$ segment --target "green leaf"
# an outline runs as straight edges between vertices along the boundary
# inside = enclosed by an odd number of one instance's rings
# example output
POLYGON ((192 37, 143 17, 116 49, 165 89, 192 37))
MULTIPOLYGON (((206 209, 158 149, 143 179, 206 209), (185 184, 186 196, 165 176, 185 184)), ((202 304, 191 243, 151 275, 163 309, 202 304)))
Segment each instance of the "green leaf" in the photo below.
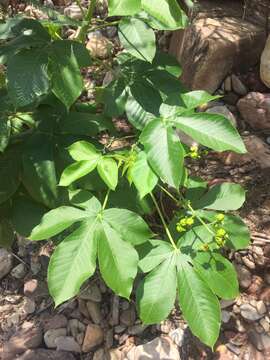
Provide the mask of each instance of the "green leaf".
POLYGON ((141 5, 141 0, 131 0, 133 1, 127 0, 109 0, 109 16, 130 16, 135 14, 140 11, 141 5))
POLYGON ((185 261, 179 261, 178 266, 178 279, 179 301, 182 312, 193 334, 199 338, 204 343, 212 348, 218 339, 220 327, 220 308, 218 300, 211 290, 196 272, 192 266, 185 261))
POLYGON ((102 179, 111 190, 115 190, 116 187, 118 182, 118 167, 116 161, 113 159, 108 157, 104 157, 99 160, 99 161, 97 165, 97 170, 99 174, 102 179))
POLYGON ((35 227, 32 231, 29 239, 34 240, 42 240, 47 239, 58 234, 72 225, 74 223, 86 219, 90 215, 88 213, 82 210, 73 207, 65 206, 60 207, 52 210, 45 214, 42 218, 40 224, 35 227))
POLYGON ((176 286, 177 280, 176 275, 175 258, 174 254, 171 250, 171 254, 167 255, 169 257, 164 261, 144 278, 137 289, 136 296, 136 302, 140 317, 144 324, 153 324, 158 323, 167 318, 170 312, 173 308, 176 296, 176 286))
POLYGON ((236 298, 239 294, 239 287, 236 272, 233 265, 219 253, 211 252, 198 252, 193 262, 195 269, 208 285, 214 293, 223 299, 232 299, 236 298))
POLYGON ((0 117, 0 152, 3 152, 6 148, 8 146, 10 135, 10 123, 7 118, 0 117))
MULTIPOLYGON (((188 18, 180 7, 176 0, 159 0, 158 6, 154 1, 150 0, 142 0, 142 8, 150 15, 159 22, 160 26, 156 27, 160 30, 174 30, 182 28, 186 26, 188 22, 188 18)), ((156 22, 152 23, 155 27, 156 22)))
POLYGON ((0 221, 0 247, 7 248, 11 248, 12 245, 14 240, 14 231, 10 221, 9 220, 5 218, 1 218, 0 221))
POLYGON ((47 67, 48 59, 46 55, 42 50, 36 49, 22 51, 9 59, 8 62, 7 70, 8 92, 13 102, 16 107, 23 107, 38 101, 41 96, 47 94, 49 90, 49 81, 47 73, 47 67))
POLYGON ((95 158, 91 160, 84 160, 76 162, 68 166, 63 172, 60 179, 59 185, 62 186, 68 186, 72 183, 93 171, 96 167, 98 162, 97 158, 95 158))
POLYGON ((4 203, 7 200, 15 193, 19 186, 21 179, 21 164, 20 149, 18 149, 18 153, 16 150, 8 150, 1 154, 0 155, 0 204, 4 203))
POLYGON ((217 151, 225 151, 230 150, 239 153, 245 153, 246 151, 245 146, 240 136, 237 131, 232 125, 228 119, 221 115, 205 113, 195 113, 193 114, 183 114, 180 116, 176 116, 171 119, 173 125, 180 129, 199 143, 217 151))
POLYGON ((100 155, 97 151, 94 145, 86 141, 80 141, 73 143, 68 149, 70 156, 76 161, 88 160, 91 161, 98 161, 100 155))
POLYGON ((180 95, 180 99, 183 104, 184 107, 188 109, 194 109, 200 106, 209 102, 220 98, 220 96, 218 95, 212 95, 208 93, 205 91, 200 90, 196 90, 196 91, 187 92, 180 95))
POLYGON ((57 40, 52 43, 50 50, 52 54, 56 50, 59 55, 62 51, 64 54, 73 52, 79 67, 81 68, 91 66, 92 62, 89 51, 86 48, 83 44, 76 41, 66 40, 57 40))
POLYGON ((210 188, 210 190, 200 199, 193 204, 195 208, 199 209, 208 208, 214 210, 221 210, 225 211, 230 210, 237 210, 242 206, 245 201, 245 190, 239 184, 227 183, 221 183, 223 184, 218 184, 210 188))
POLYGON ((100 95, 97 89, 97 94, 101 96, 101 101, 104 105, 104 111, 106 115, 111 116, 117 116, 122 115, 125 109, 125 106, 128 96, 127 86, 125 81, 122 77, 112 82, 105 88, 100 90, 100 95))
POLYGON ((122 45, 128 53, 140 59, 150 62, 152 62, 155 55, 156 50, 155 39, 155 34, 153 30, 149 27, 142 21, 138 19, 134 18, 125 18, 127 19, 122 19, 119 25, 119 38, 122 45))
POLYGON ((158 182, 158 178, 149 165, 147 161, 147 156, 145 152, 141 151, 137 156, 136 160, 132 168, 131 169, 131 179, 139 192, 141 198, 142 198, 148 194, 154 189, 158 182))
POLYGON ((167 242, 163 240, 152 240, 147 243, 147 244, 151 243, 151 247, 150 249, 147 253, 139 262, 139 267, 141 271, 145 273, 151 271, 159 265, 166 259, 168 259, 169 255, 172 253, 173 249, 171 245, 167 242))
POLYGON ((52 90, 56 97, 69 109, 70 107, 80 95, 84 87, 79 65, 78 61, 75 54, 74 46, 70 46, 68 42, 63 43, 55 42, 52 47, 50 56, 51 62, 50 71, 50 75, 52 83, 52 90))
POLYGON ((234 215, 226 214, 224 221, 224 225, 223 226, 226 231, 228 235, 228 239, 226 243, 226 245, 235 250, 238 250, 246 248, 250 243, 250 234, 249 230, 247 226, 239 216, 234 215))
POLYGON ((29 140, 23 153, 23 172, 22 181, 29 194, 37 201, 51 208, 57 207, 58 197, 57 181, 54 156, 55 144, 52 137, 50 135, 43 133, 35 133, 29 140))
POLYGON ((122 239, 128 242, 133 245, 138 245, 143 243, 147 241, 152 237, 152 233, 146 223, 139 215, 134 212, 124 209, 113 208, 104 211, 103 216, 104 220, 116 231, 120 234, 122 239))
POLYGON ((151 166, 155 172, 161 179, 164 182, 175 188, 179 187, 182 178, 183 168, 184 150, 177 136, 172 128, 165 125, 158 119, 157 119, 150 122, 144 129, 140 137, 140 142, 145 146, 145 150, 147 154, 147 158, 151 166))
POLYGON ((25 196, 19 196, 14 199, 13 202, 12 214, 11 218, 15 231, 21 235, 27 238, 30 236, 32 230, 40 223, 43 216, 47 211, 45 207, 40 204, 33 201, 29 198, 25 196))
POLYGON ((91 218, 84 222, 72 233, 59 244, 55 250, 50 260, 48 271, 48 284, 50 293, 54 299, 56 306, 76 295, 79 291, 82 284, 94 273, 96 266, 97 240, 95 231, 96 225, 96 220, 91 218))
POLYGON ((207 182, 202 179, 199 177, 189 177, 185 186, 187 189, 186 193, 185 194, 185 198, 191 201, 191 202, 196 201, 207 191, 207 186, 208 186, 207 182))
POLYGON ((155 118, 156 117, 152 114, 144 110, 144 108, 131 96, 130 95, 126 104, 125 109, 128 120, 136 129, 141 130, 143 129, 145 125, 155 118))
POLYGON ((181 66, 180 65, 176 59, 172 55, 165 53, 161 52, 157 52, 155 57, 153 61, 153 66, 158 68, 166 70, 166 71, 177 78, 179 78, 182 72, 181 66))
POLYGON ((94 137, 102 131, 107 130, 112 130, 113 126, 110 119, 104 116, 105 115, 92 114, 85 112, 79 112, 71 111, 68 115, 64 116, 59 123, 59 132, 62 134, 80 135, 85 136, 89 136, 94 137))
POLYGON ((138 256, 136 251, 129 243, 122 240, 118 232, 111 228, 107 222, 102 222, 99 227, 98 232, 98 256, 100 272, 107 285, 117 294, 128 299, 132 290, 133 281, 137 274, 138 256))
POLYGON ((131 85, 130 90, 131 94, 143 109, 145 111, 152 114, 159 115, 159 108, 162 103, 162 99, 160 94, 158 90, 146 79, 141 79, 136 81, 131 85))
POLYGON ((148 80, 149 80, 152 85, 154 89, 157 89, 164 94, 168 96, 173 93, 181 92, 182 90, 182 86, 179 80, 174 76, 165 70, 161 69, 157 69, 150 72, 146 75, 148 80))

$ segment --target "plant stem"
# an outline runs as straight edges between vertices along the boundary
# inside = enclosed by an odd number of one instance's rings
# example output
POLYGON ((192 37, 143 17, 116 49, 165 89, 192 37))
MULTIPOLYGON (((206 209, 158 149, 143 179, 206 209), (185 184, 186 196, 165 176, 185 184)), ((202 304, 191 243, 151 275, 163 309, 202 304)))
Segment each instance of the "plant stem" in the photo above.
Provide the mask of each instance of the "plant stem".
POLYGON ((158 184, 158 187, 164 192, 173 200, 177 203, 175 204, 179 204, 180 201, 175 197, 165 188, 161 185, 158 184))
POLYGON ((92 19, 97 0, 91 0, 90 3, 90 4, 86 13, 83 20, 85 24, 82 26, 77 36, 77 40, 81 42, 84 42, 85 40, 86 34, 92 19))
POLYGON ((105 210, 108 200, 110 192, 110 189, 108 189, 103 203, 102 210, 105 210))
POLYGON ((150 195, 152 199, 157 210, 163 225, 167 235, 172 245, 175 250, 179 251, 179 250, 176 245, 174 241, 167 225, 164 218, 161 210, 153 194, 151 192, 150 195))
POLYGON ((79 0, 75 0, 76 3, 78 7, 79 7, 83 17, 85 17, 85 12, 81 4, 81 1, 79 0))

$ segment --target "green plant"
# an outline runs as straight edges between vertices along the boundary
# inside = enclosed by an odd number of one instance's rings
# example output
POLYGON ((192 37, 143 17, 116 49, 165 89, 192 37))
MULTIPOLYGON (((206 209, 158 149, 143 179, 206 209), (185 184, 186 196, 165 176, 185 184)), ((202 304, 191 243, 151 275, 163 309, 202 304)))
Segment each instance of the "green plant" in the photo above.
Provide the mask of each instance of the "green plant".
POLYGON ((223 256, 226 248, 241 249, 249 244, 249 232, 242 220, 229 212, 241 208, 245 198, 245 192, 238 184, 224 183, 210 187, 201 179, 190 176, 185 166, 185 158, 197 159, 205 153, 196 147, 189 148, 180 142, 176 130, 182 131, 204 146, 217 151, 246 152, 245 147, 237 131, 226 118, 220 115, 196 112, 197 107, 216 98, 203 91, 186 91, 178 80, 181 70, 178 64, 171 56, 156 51, 155 30, 174 30, 186 26, 188 19, 175 0, 159 0, 158 5, 151 0, 109 0, 109 18, 96 24, 93 18, 96 1, 92 0, 81 24, 54 11, 46 9, 49 19, 40 21, 16 16, 0 24, 2 78, 0 116, 0 238, 2 246, 12 246, 13 229, 34 241, 52 238, 57 245, 49 263, 48 282, 50 293, 58 305, 76 295, 84 282, 95 273, 97 260, 100 273, 107 285, 117 294, 129 299, 135 278, 141 279, 135 295, 141 320, 148 325, 166 319, 174 305, 177 293, 181 310, 193 333, 212 348, 218 337, 220 326, 220 310, 218 298, 231 299, 238 295, 237 277, 232 264, 223 256), (102 62, 92 58, 84 45, 87 32, 117 23, 120 41, 125 51, 119 54, 114 61, 102 62), (96 102, 86 103, 79 101, 84 88, 81 69, 92 65, 114 69, 114 80, 106 86, 95 88, 96 102), (111 118, 125 115, 136 130, 128 146, 120 150, 111 150, 110 144, 102 145, 99 139, 100 132, 107 131, 111 137, 123 140, 113 126, 111 118), (157 196, 161 192, 172 201, 176 210, 170 219, 166 218, 157 196), (147 223, 156 210, 164 230, 157 236, 147 223), (76 28, 81 26, 75 41, 62 39, 63 29, 66 25, 76 28))

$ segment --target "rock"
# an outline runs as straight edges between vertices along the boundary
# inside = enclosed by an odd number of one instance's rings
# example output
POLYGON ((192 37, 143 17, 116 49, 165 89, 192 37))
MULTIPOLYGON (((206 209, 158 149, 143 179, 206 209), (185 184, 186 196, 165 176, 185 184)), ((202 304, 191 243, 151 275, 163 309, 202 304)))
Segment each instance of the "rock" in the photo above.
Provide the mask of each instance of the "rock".
POLYGON ((45 331, 52 329, 64 328, 66 327, 68 323, 67 319, 64 315, 60 314, 58 314, 51 317, 47 317, 43 320, 43 324, 44 330, 45 331))
POLYGON ((83 343, 82 350, 84 352, 88 352, 92 350, 94 348, 102 343, 104 338, 104 334, 102 329, 101 327, 97 325, 89 324, 87 327, 83 343))
POLYGON ((176 56, 183 69, 181 80, 186 87, 193 90, 202 89, 212 93, 217 90, 225 77, 234 70, 236 72, 245 72, 250 66, 254 65, 258 62, 265 44, 265 31, 264 27, 251 23, 243 18, 243 9, 240 2, 234 0, 222 2, 218 2, 217 8, 219 15, 215 13, 213 1, 208 0, 199 2, 194 11, 194 18, 190 26, 183 30, 175 31, 172 36, 169 53, 176 56), (232 9, 236 12, 232 15, 232 9), (196 61, 190 61, 190 59, 196 59, 196 61), (226 16, 230 11, 231 15, 226 16))
POLYGON ((231 312, 224 310, 222 310, 221 314, 222 318, 222 322, 224 323, 228 323, 230 321, 232 313, 231 315, 231 312))
POLYGON ((90 52, 92 57, 95 58, 102 59, 106 59, 111 56, 113 47, 113 44, 105 37, 102 34, 98 33, 92 33, 91 36, 86 45, 86 47, 90 52))
POLYGON ((246 87, 242 82, 239 77, 234 74, 233 73, 231 78, 232 82, 232 88, 235 93, 241 96, 243 96, 247 95, 248 91, 246 87))
POLYGON ((74 352, 80 353, 81 351, 80 345, 76 342, 74 338, 70 336, 62 336, 55 339, 57 350, 57 351, 61 351, 74 352))
POLYGON ((222 310, 227 308, 231 306, 235 303, 235 300, 226 300, 222 299, 220 302, 220 305, 222 310))
POLYGON ((66 336, 67 332, 66 328, 60 328, 56 329, 50 329, 45 332, 44 337, 44 341, 48 349, 49 348, 55 348, 57 347, 56 343, 56 339, 59 337, 61 337, 66 336))
POLYGON ((236 264, 235 266, 237 273, 240 286, 245 289, 249 287, 251 285, 252 277, 252 276, 250 272, 246 267, 242 265, 236 264))
POLYGON ((100 307, 99 303, 91 301, 87 301, 86 305, 88 312, 90 316, 90 317, 95 324, 100 324, 102 320, 102 316, 101 314, 100 307))
POLYGON ((17 358, 15 359, 20 360, 75 360, 75 357, 71 354, 66 352, 50 350, 42 349, 38 349, 36 350, 29 350, 24 353, 24 354, 17 358))
POLYGON ((266 350, 270 348, 270 336, 267 336, 269 335, 263 333, 259 334, 256 331, 252 330, 249 333, 249 338, 252 344, 260 351, 266 350))
POLYGON ((256 305, 257 310, 259 314, 263 315, 265 314, 267 310, 265 305, 263 301, 258 301, 256 305))
POLYGON ((251 260, 249 256, 244 256, 243 258, 242 256, 242 260, 244 264, 245 266, 246 264, 246 267, 252 270, 254 270, 256 266, 253 260, 251 260))
POLYGON ((48 296, 48 290, 46 284, 36 279, 31 279, 24 283, 24 295, 32 299, 36 299, 43 298, 47 296, 48 296))
POLYGON ((27 315, 30 314, 34 313, 36 308, 35 302, 29 298, 25 298, 24 301, 22 309, 21 308, 22 313, 27 315))
MULTIPOLYGON (((67 16, 71 17, 73 19, 77 20, 81 20, 83 19, 83 15, 79 6, 75 4, 72 4, 64 9, 64 14, 67 16)), ((86 10, 85 8, 84 10, 86 10)))
POLYGON ((117 349, 113 349, 111 350, 110 350, 108 355, 109 359, 107 360, 123 360, 123 357, 121 351, 117 349))
POLYGON ((4 248, 0 248, 0 280, 6 276, 11 271, 13 262, 13 258, 12 254, 5 249, 4 248))
MULTIPOLYGON (((146 325, 139 324, 135 324, 137 325, 134 325, 128 328, 128 332, 129 334, 135 336, 133 335, 138 335, 142 334, 147 327, 146 325)), ((125 330, 125 327, 124 328, 125 330)))
POLYGON ((126 326, 132 326, 134 323, 136 319, 136 313, 134 307, 131 306, 129 309, 122 311, 121 315, 120 316, 120 323, 126 326))
POLYGON ((83 323, 76 319, 72 319, 68 321, 68 331, 75 339, 78 335, 78 334, 86 332, 85 331, 85 325, 83 323))
POLYGON ((183 345, 185 333, 185 330, 181 328, 179 328, 174 330, 169 333, 169 336, 175 344, 179 347, 181 347, 183 345))
POLYGON ((260 325, 261 325, 265 332, 269 332, 270 328, 270 325, 268 321, 266 321, 263 317, 260 321, 260 325))
POLYGON ((92 284, 91 284, 81 291, 79 298, 83 300, 88 300, 96 302, 101 302, 102 298, 102 296, 99 287, 94 283, 92 284))
POLYGON ((227 92, 231 92, 232 90, 232 81, 230 76, 229 76, 225 79, 224 84, 224 90, 227 92))
POLYGON ((261 319, 263 315, 258 312, 256 308, 249 304, 242 304, 240 307, 240 312, 242 317, 246 320, 251 321, 255 321, 261 319))
POLYGON ((261 56, 260 69, 260 76, 263 83, 269 88, 270 86, 270 35, 269 35, 266 42, 265 47, 263 51, 261 56))
POLYGON ((105 28, 106 36, 111 39, 115 38, 117 35, 118 30, 116 26, 109 26, 105 28))
POLYGON ((257 130, 263 130, 270 129, 270 94, 265 94, 257 92, 250 92, 249 94, 242 98, 238 101, 237 106, 242 117, 251 127, 257 130))
POLYGON ((3 352, 7 354, 19 354, 24 352, 29 349, 33 349, 37 348, 41 345, 42 341, 42 333, 41 329, 38 325, 31 322, 24 322, 21 328, 17 331, 11 337, 4 345, 3 352))
POLYGON ((93 360, 105 360, 106 358, 106 353, 104 349, 100 349, 98 350, 94 353, 93 360))
POLYGON ((145 344, 134 347, 128 352, 126 356, 126 360, 141 360, 145 359, 166 360, 180 360, 180 356, 177 347, 170 338, 166 337, 159 337, 145 344))
POLYGON ((252 277, 252 282, 247 291, 249 293, 247 294, 258 296, 261 292, 263 285, 263 280, 260 276, 254 275, 252 277))
POLYGON ((21 279, 26 275, 27 271, 27 270, 26 266, 22 263, 19 264, 11 270, 11 275, 17 279, 21 279))
POLYGON ((218 105, 211 107, 205 111, 208 113, 215 114, 219 114, 224 116, 228 119, 229 119, 233 126, 236 127, 237 127, 237 122, 234 115, 232 113, 226 106, 227 105, 218 105))
POLYGON ((112 348, 114 340, 114 332, 112 328, 111 328, 107 330, 105 336, 104 340, 105 348, 108 349, 112 348))

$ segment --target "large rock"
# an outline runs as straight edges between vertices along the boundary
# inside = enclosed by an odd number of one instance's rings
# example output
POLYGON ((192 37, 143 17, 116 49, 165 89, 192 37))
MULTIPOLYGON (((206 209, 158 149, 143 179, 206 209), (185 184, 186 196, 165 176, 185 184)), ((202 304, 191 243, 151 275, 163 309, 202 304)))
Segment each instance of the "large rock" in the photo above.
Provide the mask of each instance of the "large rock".
POLYGON ((153 340, 147 343, 133 348, 129 351, 127 355, 126 360, 146 360, 150 359, 161 360, 180 360, 179 352, 177 346, 167 337, 161 337, 153 340))
POLYGON ((242 117, 251 127, 255 129, 260 130, 270 129, 270 94, 264 94, 257 92, 251 92, 246 96, 239 100, 237 104, 238 109, 240 112, 242 117))
POLYGON ((265 47, 261 56, 260 71, 260 75, 261 79, 266 86, 270 88, 270 35, 269 35, 265 45, 265 47))
POLYGON ((236 1, 204 1, 200 0, 198 6, 199 10, 189 27, 184 30, 177 31, 173 34, 170 47, 170 53, 176 56, 183 68, 183 73, 181 79, 184 85, 193 90, 202 89, 212 93, 217 89, 228 74, 232 72, 242 72, 258 62, 265 44, 265 27, 243 19, 243 8, 241 3, 236 1))
POLYGON ((89 324, 87 327, 83 343, 82 347, 82 351, 87 353, 88 352, 92 350, 94 348, 102 343, 104 338, 104 334, 102 329, 100 326, 92 324, 89 324))

